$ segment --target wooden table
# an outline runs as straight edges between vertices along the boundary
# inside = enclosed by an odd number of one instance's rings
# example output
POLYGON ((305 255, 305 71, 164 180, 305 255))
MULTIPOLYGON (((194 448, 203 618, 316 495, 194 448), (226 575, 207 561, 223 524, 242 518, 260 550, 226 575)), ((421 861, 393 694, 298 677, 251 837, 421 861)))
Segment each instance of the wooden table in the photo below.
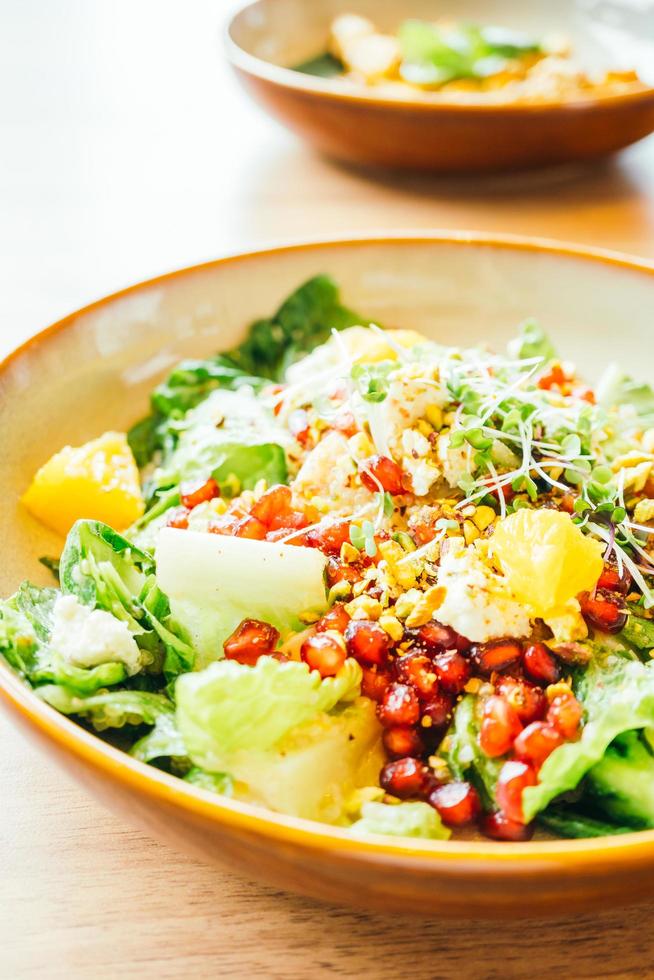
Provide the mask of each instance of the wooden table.
MULTIPOLYGON (((236 88, 219 57, 218 28, 230 2, 162 0, 60 0, 56 3, 25 0, 0 6, 0 352, 77 306, 133 281, 259 242, 384 229, 468 228, 537 234, 654 255, 654 138, 624 154, 620 160, 592 168, 467 181, 365 174, 319 159, 256 111, 236 88)), ((654 936, 649 924, 653 910, 609 910, 601 916, 492 926, 392 920, 322 906, 259 886, 193 862, 116 820, 62 776, 0 717, 0 978, 267 977, 288 979, 321 976, 356 977, 474 978, 544 976, 654 977, 654 936)))

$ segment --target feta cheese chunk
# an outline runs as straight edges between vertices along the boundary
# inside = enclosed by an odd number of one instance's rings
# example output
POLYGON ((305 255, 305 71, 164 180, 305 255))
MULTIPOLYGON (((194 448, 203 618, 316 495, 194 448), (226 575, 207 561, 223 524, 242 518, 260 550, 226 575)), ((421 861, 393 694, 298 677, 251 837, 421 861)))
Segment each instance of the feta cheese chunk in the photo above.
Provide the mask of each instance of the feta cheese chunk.
POLYGON ((141 653, 126 624, 105 611, 94 609, 84 605, 73 595, 61 595, 56 600, 53 610, 53 622, 50 645, 68 663, 77 667, 88 668, 111 662, 123 662, 130 676, 137 673, 143 665, 141 653))
POLYGON ((485 642, 503 636, 520 637, 528 635, 531 629, 529 616, 525 608, 519 603, 502 578, 485 562, 477 549, 460 544, 451 539, 447 550, 441 560, 437 581, 445 590, 445 596, 437 614, 438 621, 450 626, 463 636, 474 642, 485 642))

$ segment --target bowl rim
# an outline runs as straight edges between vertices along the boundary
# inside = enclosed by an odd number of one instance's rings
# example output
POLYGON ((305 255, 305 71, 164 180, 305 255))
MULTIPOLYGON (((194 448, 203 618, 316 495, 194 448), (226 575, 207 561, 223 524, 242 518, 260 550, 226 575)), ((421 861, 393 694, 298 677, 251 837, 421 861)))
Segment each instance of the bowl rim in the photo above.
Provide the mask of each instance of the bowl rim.
POLYGON ((556 114, 572 114, 601 112, 606 109, 628 107, 641 102, 654 105, 654 84, 632 92, 609 93, 586 99, 554 99, 531 103, 512 102, 497 104, 443 102, 416 99, 410 96, 389 97, 376 93, 374 89, 341 88, 337 83, 274 64, 247 51, 234 40, 233 29, 237 20, 249 9, 256 6, 264 0, 241 0, 236 9, 230 14, 222 31, 223 48, 232 67, 248 75, 281 88, 322 99, 329 102, 369 108, 377 107, 400 112, 410 110, 426 114, 436 113, 454 115, 463 113, 483 117, 495 115, 536 116, 556 114))
MULTIPOLYGON (((642 868, 643 860, 654 861, 654 829, 612 837, 515 843, 465 840, 431 841, 384 836, 358 837, 346 829, 281 814, 206 791, 130 757, 43 702, 0 657, 0 698, 26 725, 57 744, 63 750, 129 790, 142 793, 196 817, 209 819, 237 832, 254 834, 269 841, 360 859, 462 874, 466 869, 525 877, 535 873, 572 868, 571 859, 575 861, 575 870, 591 872, 599 864, 603 872, 642 868)), ((555 256, 631 271, 654 279, 654 260, 635 258, 621 252, 520 235, 467 232, 417 232, 409 231, 339 238, 315 239, 236 252, 218 259, 178 269, 128 286, 85 306, 33 335, 0 360, 1 377, 18 358, 72 326, 79 317, 104 307, 128 295, 201 272, 293 253, 370 246, 387 247, 433 245, 487 248, 555 256)))

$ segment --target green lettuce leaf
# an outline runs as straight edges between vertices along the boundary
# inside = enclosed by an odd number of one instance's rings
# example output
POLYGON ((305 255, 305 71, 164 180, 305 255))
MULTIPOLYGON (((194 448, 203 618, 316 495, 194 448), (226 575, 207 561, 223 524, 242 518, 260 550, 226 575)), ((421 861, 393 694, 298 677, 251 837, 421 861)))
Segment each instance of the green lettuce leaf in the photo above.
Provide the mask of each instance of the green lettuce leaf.
POLYGON ((233 796, 233 780, 228 774, 222 773, 210 773, 197 767, 192 767, 187 774, 183 777, 185 781, 204 790, 222 795, 229 796, 233 796))
POLYGON ((144 762, 150 762, 155 759, 166 758, 182 759, 187 757, 186 745, 176 725, 174 711, 163 710, 155 719, 154 726, 150 732, 134 744, 130 750, 130 755, 144 762))
POLYGON ((633 832, 633 827, 614 823, 588 815, 571 806, 555 806, 551 805, 539 815, 538 822, 548 830, 558 837, 569 838, 592 838, 633 832))
POLYGON ((585 709, 586 720, 580 740, 562 745, 551 754, 540 769, 538 785, 526 789, 523 793, 523 807, 526 819, 530 820, 556 797, 577 787, 581 780, 603 757, 610 744, 620 735, 634 729, 650 727, 654 722, 654 663, 645 664, 613 654, 594 660, 581 677, 576 692, 585 709))
POLYGON ((624 628, 619 635, 618 640, 625 642, 630 646, 640 651, 648 652, 654 649, 654 621, 638 615, 636 611, 639 607, 630 605, 629 610, 629 616, 624 628))
POLYGON ((111 728, 120 728, 126 725, 154 725, 163 714, 174 718, 174 708, 170 700, 163 695, 149 692, 127 690, 104 692, 82 697, 59 685, 45 685, 38 688, 36 692, 41 699, 65 715, 74 715, 84 718, 90 722, 96 730, 101 731, 111 728))
POLYGON ((654 753, 651 740, 653 729, 645 731, 628 731, 616 738, 608 748, 599 762, 591 769, 587 778, 587 797, 605 814, 619 824, 638 829, 654 828, 654 753))
POLYGON ((348 701, 358 696, 360 690, 361 670, 354 660, 348 659, 337 676, 324 679, 304 663, 279 661, 263 656, 254 668, 226 660, 209 665, 205 670, 180 676, 176 684, 177 722, 188 749, 189 756, 198 765, 210 771, 231 771, 226 761, 234 751, 246 749, 269 749, 292 729, 322 712, 330 711, 340 701, 348 701))
POLYGON ((444 756, 454 777, 459 780, 469 779, 474 784, 481 796, 485 809, 494 809, 495 799, 495 789, 502 762, 488 757, 480 748, 479 739, 480 720, 479 713, 479 699, 474 695, 468 694, 460 701, 455 710, 452 724, 445 743, 447 747, 444 756))
POLYGON ((368 802, 363 805, 361 818, 352 825, 351 829, 353 833, 366 835, 373 834, 403 837, 446 840, 451 836, 451 832, 444 826, 437 812, 430 806, 424 802, 405 803, 390 805, 377 802, 368 802))
POLYGON ((648 384, 636 382, 616 365, 612 365, 607 368, 599 382, 596 391, 597 402, 602 408, 609 409, 615 406, 629 406, 635 410, 636 415, 648 425, 654 424, 654 389, 648 384))
POLYGON ((509 355, 518 359, 542 358, 543 362, 555 361, 558 357, 557 352, 546 333, 537 321, 527 320, 521 326, 520 336, 509 344, 509 355))

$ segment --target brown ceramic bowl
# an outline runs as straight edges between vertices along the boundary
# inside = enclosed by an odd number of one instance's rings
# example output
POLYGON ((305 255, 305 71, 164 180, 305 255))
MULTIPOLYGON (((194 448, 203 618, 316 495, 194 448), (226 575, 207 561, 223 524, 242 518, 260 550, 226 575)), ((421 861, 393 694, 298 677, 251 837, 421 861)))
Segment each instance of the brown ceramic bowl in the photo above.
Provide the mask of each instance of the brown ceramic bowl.
MULTIPOLYGON (((65 443, 80 443, 106 430, 128 426, 146 410, 147 391, 176 360, 187 355, 203 356, 238 342, 248 322, 271 311, 302 280, 321 271, 331 273, 341 285, 347 304, 388 325, 413 327, 445 342, 506 341, 521 319, 535 314, 565 351, 592 377, 608 359, 618 356, 626 368, 638 372, 644 366, 643 348, 649 344, 654 293, 654 266, 614 256, 518 239, 495 239, 479 236, 422 236, 302 245, 243 255, 174 273, 116 294, 74 314, 30 340, 0 365, 0 436, 2 448, 3 504, 0 513, 0 595, 10 594, 25 576, 46 584, 49 578, 36 557, 59 552, 62 542, 30 518, 17 503, 35 468, 65 443)), ((654 831, 607 839, 502 844, 489 841, 424 842, 385 838, 355 839, 345 830, 282 816, 207 793, 128 757, 41 702, 4 664, 0 664, 0 702, 51 758, 125 818, 199 856, 281 887, 321 898, 399 913, 469 916, 542 914, 633 901, 650 894, 654 863, 654 831)))
POLYGON ((653 84, 654 49, 641 47, 646 40, 654 41, 651 13, 610 3, 592 6, 585 18, 579 11, 590 6, 566 0, 519 4, 509 0, 354 0, 258 0, 248 3, 232 18, 227 31, 228 58, 245 87, 264 108, 323 152, 351 163, 444 172, 487 172, 588 160, 616 152, 654 131, 654 89, 581 101, 526 105, 461 105, 382 97, 373 89, 346 87, 339 81, 312 77, 290 69, 325 50, 329 24, 336 14, 346 11, 366 15, 383 30, 393 32, 406 17, 432 19, 447 17, 524 29, 539 36, 554 32, 570 38, 586 64, 608 67, 623 57, 653 84), (614 20, 601 20, 606 11, 614 20))

